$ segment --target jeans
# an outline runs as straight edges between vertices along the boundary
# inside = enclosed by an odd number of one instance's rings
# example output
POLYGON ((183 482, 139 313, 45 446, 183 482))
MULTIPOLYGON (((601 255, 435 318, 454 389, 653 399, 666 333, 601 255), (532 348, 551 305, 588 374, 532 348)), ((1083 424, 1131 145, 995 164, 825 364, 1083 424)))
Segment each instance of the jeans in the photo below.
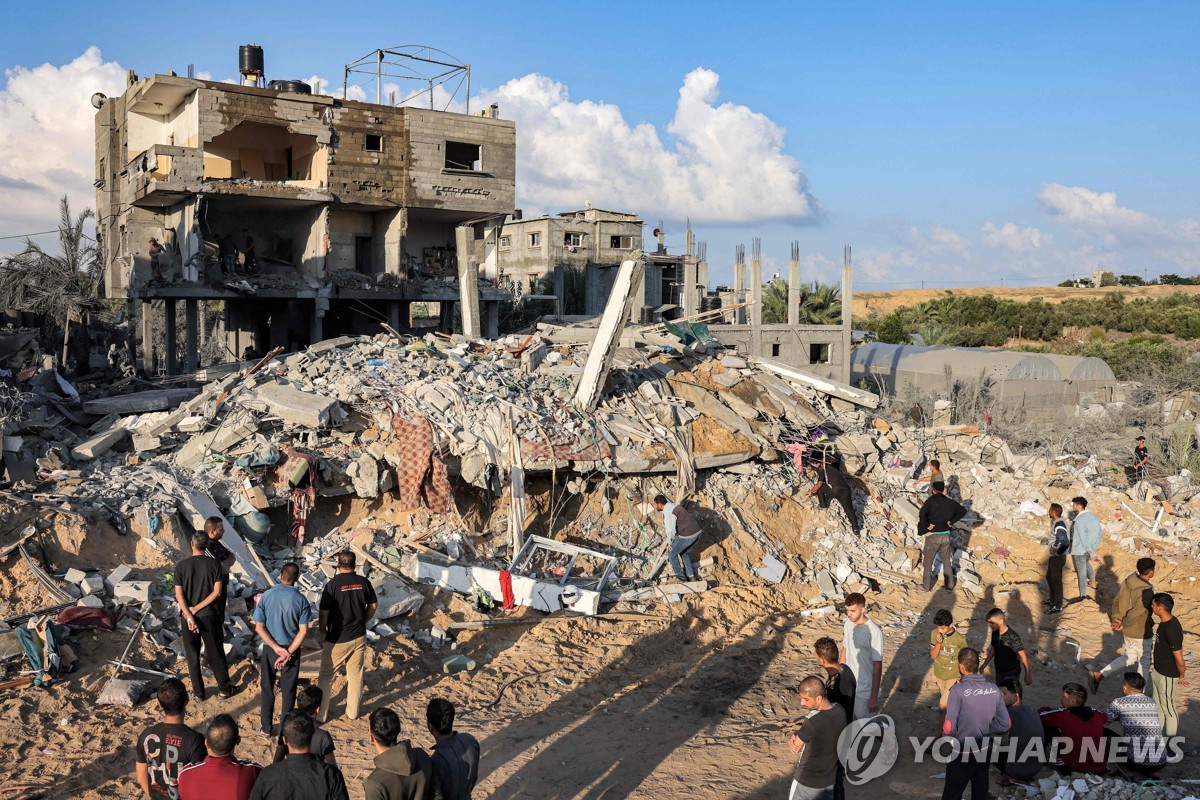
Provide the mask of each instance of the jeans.
POLYGON ((333 643, 326 642, 324 646, 318 680, 318 684, 323 694, 319 721, 323 723, 328 721, 329 713, 332 697, 330 688, 334 674, 345 668, 347 680, 346 716, 351 720, 358 719, 361 702, 366 641, 365 636, 345 642, 333 643))
POLYGON ((223 256, 222 269, 224 273, 233 273, 236 268, 236 254, 227 254, 223 256))
POLYGON ((1081 599, 1087 597, 1088 582, 1094 581, 1095 577, 1094 570, 1091 563, 1091 556, 1086 554, 1082 555, 1078 555, 1072 554, 1072 559, 1078 581, 1079 595, 1081 599))
POLYGON ((676 538, 672 541, 668 555, 670 565, 676 577, 682 580, 692 580, 697 575, 688 551, 698 542, 699 534, 684 538, 676 538))
POLYGON ((228 668, 223 639, 223 620, 214 616, 196 616, 194 620, 199 629, 199 633, 192 633, 185 621, 181 619, 181 632, 187 665, 193 692, 205 697, 205 688, 200 662, 200 648, 202 643, 207 662, 217 681, 220 692, 231 692, 232 688, 228 672, 228 668))
POLYGON ((1159 720, 1162 726, 1164 736, 1171 737, 1177 735, 1178 725, 1178 715, 1175 703, 1175 692, 1179 679, 1162 675, 1156 671, 1152 671, 1152 683, 1154 691, 1154 698, 1158 711, 1159 720))
POLYGON ((1151 669, 1152 643, 1152 638, 1142 639, 1124 636, 1123 641, 1124 652, 1106 666, 1099 671, 1103 677, 1110 677, 1114 675, 1123 676, 1124 671, 1136 671, 1145 678, 1149 677, 1151 669))
POLYGON ((277 679, 279 684, 281 697, 281 718, 295 708, 300 662, 300 653, 295 654, 281 670, 276 670, 274 665, 278 657, 274 650, 264 644, 259 663, 261 696, 260 703, 260 717, 261 729, 268 732, 272 731, 275 703, 275 690, 277 679))
POLYGON ((961 800, 969 784, 971 788, 971 800, 986 800, 988 795, 989 771, 988 759, 965 753, 947 764, 945 772, 946 776, 941 800, 961 800))
POLYGON ((1049 592, 1049 599, 1052 605, 1061 607, 1064 601, 1062 575, 1066 559, 1066 555, 1051 555, 1048 560, 1046 576, 1049 592))
POLYGON ((949 533, 928 533, 923 536, 923 587, 925 591, 931 591, 934 585, 933 568, 934 554, 940 555, 944 585, 949 589, 953 589, 955 585, 950 538, 949 533))

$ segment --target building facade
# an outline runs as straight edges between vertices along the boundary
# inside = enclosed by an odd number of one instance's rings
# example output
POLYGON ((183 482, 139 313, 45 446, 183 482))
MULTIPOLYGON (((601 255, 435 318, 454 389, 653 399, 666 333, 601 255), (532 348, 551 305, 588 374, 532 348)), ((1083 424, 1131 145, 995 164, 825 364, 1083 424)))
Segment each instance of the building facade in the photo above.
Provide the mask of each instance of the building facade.
POLYGON ((589 208, 533 218, 509 218, 498 232, 498 268, 506 281, 519 283, 524 291, 537 290, 540 281, 550 278, 555 268, 559 266, 586 269, 589 264, 616 265, 641 252, 643 221, 633 214, 589 208))

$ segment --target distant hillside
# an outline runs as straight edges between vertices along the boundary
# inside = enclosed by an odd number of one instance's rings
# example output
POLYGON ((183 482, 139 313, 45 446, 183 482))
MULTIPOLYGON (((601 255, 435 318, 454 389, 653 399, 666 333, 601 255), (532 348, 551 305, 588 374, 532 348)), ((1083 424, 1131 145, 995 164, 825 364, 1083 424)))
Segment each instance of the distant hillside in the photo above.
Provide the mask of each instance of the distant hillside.
POLYGON ((1028 301, 1039 298, 1048 303, 1056 303, 1071 299, 1099 299, 1113 292, 1121 294, 1125 300, 1162 298, 1177 293, 1200 294, 1200 286, 1176 285, 1156 285, 1140 287, 1110 287, 1086 289, 1055 287, 978 287, 947 289, 920 289, 879 292, 855 292, 853 299, 853 315, 864 318, 874 312, 884 316, 898 308, 939 299, 949 295, 964 296, 991 295, 998 298, 1020 302, 1028 301))

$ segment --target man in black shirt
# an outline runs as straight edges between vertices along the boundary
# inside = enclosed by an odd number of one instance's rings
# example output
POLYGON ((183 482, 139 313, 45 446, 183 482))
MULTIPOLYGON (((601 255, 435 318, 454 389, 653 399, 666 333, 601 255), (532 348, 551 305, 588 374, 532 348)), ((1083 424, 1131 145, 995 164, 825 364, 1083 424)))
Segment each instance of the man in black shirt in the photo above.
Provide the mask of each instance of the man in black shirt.
POLYGON ((427 726, 435 741, 432 757, 434 792, 441 800, 471 800, 471 795, 478 778, 480 743, 470 734, 455 732, 454 727, 455 707, 450 701, 435 697, 427 706, 427 726))
POLYGON ((189 764, 203 761, 207 755, 205 740, 201 734, 184 724, 185 712, 188 699, 185 685, 176 678, 168 678, 159 687, 157 697, 163 717, 162 721, 149 727, 139 736, 135 755, 137 780, 146 796, 154 799, 173 800, 178 796, 176 788, 180 769, 189 764))
POLYGON ((374 614, 377 608, 377 598, 371 583, 365 578, 355 573, 356 559, 354 552, 347 550, 338 554, 338 573, 324 587, 319 606, 319 623, 324 642, 318 684, 323 693, 320 722, 327 722, 332 698, 331 685, 334 674, 345 668, 347 680, 346 716, 351 720, 359 717, 366 646, 366 623, 374 614))
POLYGON ((824 683, 818 676, 808 676, 801 684, 799 690, 801 706, 812 713, 801 722, 800 729, 789 737, 789 750, 800 757, 794 772, 790 798, 794 800, 821 800, 834 794, 837 783, 839 760, 837 750, 838 740, 847 723, 844 709, 839 705, 832 704, 826 696, 824 683))
POLYGON ((285 715, 282 730, 288 754, 284 760, 264 768, 254 786, 249 800, 348 800, 349 796, 344 778, 339 768, 329 764, 310 752, 310 743, 315 730, 315 724, 312 718, 294 709, 285 715))
POLYGON ((839 648, 836 642, 828 637, 823 637, 814 642, 814 652, 819 664, 827 673, 826 688, 826 695, 831 702, 842 706, 846 712, 847 723, 853 720, 853 712, 857 688, 855 676, 849 666, 840 662, 839 648))
POLYGON ((235 562, 235 557, 221 542, 224 530, 224 521, 221 517, 216 516, 206 519, 203 529, 209 540, 205 553, 218 562, 221 568, 222 576, 222 594, 218 602, 218 616, 224 622, 229 588, 229 577, 231 569, 235 562))
POLYGON ((846 476, 841 468, 837 453, 822 453, 814 464, 817 477, 817 483, 808 495, 816 495, 822 509, 828 509, 832 500, 838 500, 855 535, 861 535, 861 525, 854 507, 851 488, 846 476))
POLYGON ((945 495, 945 483, 939 481, 932 484, 932 493, 921 506, 918 523, 918 535, 924 538, 922 559, 923 563, 923 587, 926 592, 932 590, 934 584, 933 569, 933 562, 935 554, 940 557, 944 584, 947 589, 954 590, 955 580, 952 562, 952 550, 949 533, 952 526, 966 515, 966 509, 960 504, 945 495))
POLYGON ((1028 657, 1021 638, 1017 632, 1008 625, 1005 612, 998 608, 993 608, 987 613, 986 620, 991 631, 990 646, 987 654, 980 666, 981 674, 990 662, 995 661, 996 677, 996 684, 1019 681, 1023 671, 1026 685, 1032 685, 1032 674, 1028 657))
POLYGON ((1139 435, 1135 441, 1135 447, 1133 455, 1133 463, 1130 472, 1130 486, 1147 479, 1148 472, 1148 463, 1149 455, 1148 450, 1145 445, 1146 437, 1139 435))
POLYGON ((1154 636, 1152 670, 1153 697, 1157 706, 1164 737, 1172 737, 1177 734, 1178 718, 1175 696, 1177 686, 1189 686, 1186 676, 1186 668, 1183 656, 1183 630, 1178 618, 1173 616, 1173 595, 1164 592, 1153 595, 1151 602, 1151 610, 1158 623, 1154 636))
POLYGON ((209 666, 217 680, 220 696, 224 698, 233 694, 224 647, 224 631, 223 616, 219 615, 224 580, 218 562, 204 553, 210 542, 209 535, 202 530, 193 534, 191 542, 192 556, 180 562, 175 569, 175 598, 180 608, 181 618, 180 633, 183 640, 193 695, 200 702, 206 698, 200 663, 200 647, 202 642, 209 666))

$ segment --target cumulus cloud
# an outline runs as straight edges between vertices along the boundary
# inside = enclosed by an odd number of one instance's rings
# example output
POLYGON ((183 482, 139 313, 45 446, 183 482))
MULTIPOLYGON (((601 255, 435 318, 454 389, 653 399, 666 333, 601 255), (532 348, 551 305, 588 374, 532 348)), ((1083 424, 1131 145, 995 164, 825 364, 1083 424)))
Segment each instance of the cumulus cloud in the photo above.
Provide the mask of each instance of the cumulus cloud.
POLYGON ((0 190, 1 206, 0 230, 9 235, 47 229, 57 221, 57 200, 66 193, 76 210, 94 207, 94 110, 89 101, 94 91, 114 96, 123 91, 125 71, 117 62, 105 62, 99 49, 94 46, 69 63, 59 66, 47 64, 32 68, 16 67, 5 71, 5 86, 0 92, 0 190))
POLYGON ((1009 222, 1000 227, 996 226, 993 221, 989 220, 981 228, 983 243, 991 247, 1003 248, 1019 254, 1035 251, 1041 247, 1044 240, 1048 241, 1049 237, 1044 235, 1037 227, 1021 228, 1014 223, 1009 222))
POLYGON ((820 209, 808 190, 808 181, 796 159, 784 152, 785 131, 764 115, 733 103, 719 103, 718 74, 699 67, 683 78, 673 118, 665 128, 672 140, 665 141, 654 124, 629 122, 617 105, 587 100, 572 101, 566 85, 540 74, 525 75, 482 95, 483 104, 498 102, 502 115, 518 122, 518 191, 522 204, 567 208, 590 202, 596 206, 701 222, 744 224, 773 221, 812 222, 819 218, 820 209))

